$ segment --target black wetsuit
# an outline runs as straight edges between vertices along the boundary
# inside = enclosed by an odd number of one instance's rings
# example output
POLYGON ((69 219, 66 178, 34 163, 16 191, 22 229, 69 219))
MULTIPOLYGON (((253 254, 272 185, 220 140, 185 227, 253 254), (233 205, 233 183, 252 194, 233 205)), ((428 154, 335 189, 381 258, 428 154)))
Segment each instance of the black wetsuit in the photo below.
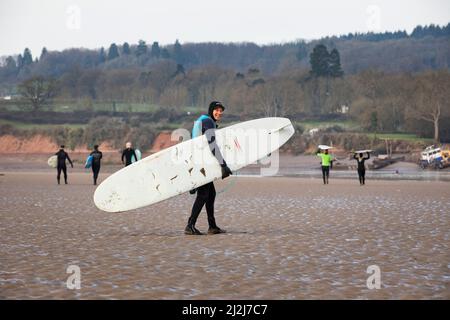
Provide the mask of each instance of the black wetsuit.
POLYGON ((60 179, 61 171, 63 171, 65 183, 67 184, 67 174, 66 159, 68 160, 72 167, 73 167, 73 164, 68 154, 62 149, 61 149, 54 155, 57 155, 57 180, 59 185, 60 183, 60 179))
POLYGON ((365 183, 365 160, 366 160, 370 159, 370 155, 369 153, 367 157, 360 157, 355 154, 354 157, 355 160, 357 160, 358 166, 358 168, 357 168, 360 184, 360 185, 364 185, 365 183))
POLYGON ((102 154, 103 153, 97 150, 95 150, 89 154, 93 157, 92 162, 92 170, 93 174, 94 184, 95 186, 97 184, 97 180, 101 165, 102 154))
POLYGON ((137 157, 134 149, 132 148, 127 148, 123 150, 122 155, 122 162, 124 162, 124 157, 126 161, 125 163, 125 166, 132 164, 132 158, 133 154, 134 156, 137 161, 137 157))
POLYGON ((214 215, 214 206, 216 194, 215 188, 213 182, 207 184, 197 188, 196 190, 197 196, 192 209, 191 215, 188 221, 188 224, 194 226, 201 211, 204 205, 206 209, 207 215, 209 228, 217 228, 214 215))
MULTIPOLYGON (((217 228, 214 215, 214 205, 216 194, 215 188, 213 182, 211 182, 196 189, 197 196, 192 208, 191 215, 188 221, 188 225, 194 226, 203 207, 206 206, 209 228, 217 228)), ((201 122, 201 133, 206 135, 209 145, 210 150, 214 156, 215 156, 222 168, 228 167, 216 143, 215 130, 218 126, 211 115, 209 117, 205 117, 201 122)))
POLYGON ((321 166, 322 170, 323 182, 324 184, 328 184, 329 182, 329 176, 330 170, 330 166, 321 166))

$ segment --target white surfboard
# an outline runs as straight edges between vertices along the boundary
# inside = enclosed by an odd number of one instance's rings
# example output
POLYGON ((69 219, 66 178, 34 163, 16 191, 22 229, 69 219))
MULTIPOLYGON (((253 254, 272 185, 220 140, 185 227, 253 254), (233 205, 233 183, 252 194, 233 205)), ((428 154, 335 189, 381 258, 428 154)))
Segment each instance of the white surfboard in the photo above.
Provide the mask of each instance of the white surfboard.
MULTIPOLYGON (((99 209, 109 212, 118 212, 130 210, 150 205, 183 193, 210 182, 221 178, 221 168, 217 160, 211 152, 205 135, 183 142, 149 156, 126 167, 111 175, 99 185, 94 194, 94 203, 99 209)), ((263 118, 240 123, 221 129, 216 129, 216 142, 231 171, 235 171, 269 155, 289 140, 295 131, 289 119, 285 118, 263 118)))
POLYGON ((57 167, 57 162, 58 160, 57 155, 54 155, 50 157, 47 162, 50 167, 55 168, 57 167))
POLYGON ((361 153, 370 153, 373 151, 368 149, 366 150, 359 150, 352 152, 356 154, 361 153))
POLYGON ((325 145, 319 145, 318 148, 322 150, 328 150, 333 148, 333 147, 325 145))

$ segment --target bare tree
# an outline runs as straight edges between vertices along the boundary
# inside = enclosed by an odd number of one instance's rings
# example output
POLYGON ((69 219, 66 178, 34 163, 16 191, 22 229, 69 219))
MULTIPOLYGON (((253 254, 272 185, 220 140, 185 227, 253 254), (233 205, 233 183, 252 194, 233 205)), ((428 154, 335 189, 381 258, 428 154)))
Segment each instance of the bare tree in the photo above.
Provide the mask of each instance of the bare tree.
POLYGON ((277 117, 286 115, 287 113, 291 111, 292 107, 295 103, 295 84, 286 79, 278 78, 258 85, 255 92, 256 96, 256 109, 261 112, 267 117, 277 117))
POLYGON ((18 88, 20 93, 24 98, 28 100, 31 105, 31 110, 33 113, 38 111, 44 104, 52 99, 55 93, 55 87, 56 89, 55 81, 50 79, 46 79, 42 77, 38 76, 29 79, 20 84, 18 88))
POLYGON ((420 75, 415 86, 414 91, 411 96, 413 100, 406 116, 432 123, 434 127, 434 140, 439 143, 439 122, 443 115, 449 113, 449 103, 450 99, 448 90, 448 86, 450 83, 450 73, 444 71, 440 72, 432 72, 420 75))

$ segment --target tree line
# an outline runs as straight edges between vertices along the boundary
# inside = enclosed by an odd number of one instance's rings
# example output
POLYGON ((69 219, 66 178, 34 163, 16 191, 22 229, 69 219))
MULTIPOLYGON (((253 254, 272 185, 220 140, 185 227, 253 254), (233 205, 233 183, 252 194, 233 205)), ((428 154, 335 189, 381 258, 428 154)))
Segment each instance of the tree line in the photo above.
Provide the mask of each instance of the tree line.
POLYGON ((24 107, 33 112, 38 111, 40 105, 51 103, 52 98, 61 101, 78 100, 87 110, 92 109, 96 102, 118 102, 141 103, 150 107, 156 105, 164 109, 176 109, 185 106, 207 106, 212 98, 219 99, 229 106, 227 112, 244 117, 273 116, 287 116, 293 119, 304 119, 341 114, 357 121, 364 130, 375 132, 412 132, 431 137, 438 141, 442 135, 447 140, 449 136, 448 126, 443 125, 450 117, 450 74, 449 70, 429 71, 418 73, 391 73, 369 70, 356 74, 345 75, 340 66, 339 51, 330 51, 323 45, 317 45, 309 56, 310 68, 306 70, 299 69, 288 71, 275 75, 266 75, 256 68, 251 68, 242 73, 213 66, 204 66, 185 70, 173 61, 162 61, 145 70, 134 69, 128 70, 83 70, 75 68, 57 80, 40 77, 35 77, 25 81, 18 86, 19 93, 30 103, 24 103, 24 107))
POLYGON ((410 35, 405 30, 392 32, 387 31, 382 33, 369 32, 365 33, 351 33, 337 37, 331 37, 333 38, 349 40, 355 39, 365 41, 379 41, 392 40, 406 38, 420 39, 426 37, 450 37, 450 23, 445 26, 441 26, 432 24, 424 26, 419 25, 414 28, 410 35))
POLYGON ((341 38, 327 38, 309 43, 301 42, 280 45, 260 46, 253 44, 222 44, 218 43, 182 44, 177 40, 173 45, 162 47, 156 41, 150 45, 142 40, 135 44, 112 44, 106 49, 95 50, 73 49, 53 53, 44 47, 39 57, 34 58, 28 48, 16 58, 8 57, 0 70, 0 89, 3 94, 17 93, 21 96, 21 107, 36 114, 42 105, 51 105, 53 99, 60 101, 77 101, 89 111, 98 102, 136 103, 173 109, 186 106, 206 106, 212 98, 220 99, 230 106, 229 112, 243 117, 254 116, 289 116, 296 119, 335 115, 350 110, 346 116, 358 121, 365 130, 376 132, 414 132, 439 139, 450 135, 444 124, 449 117, 448 95, 450 54, 449 38, 445 36, 447 28, 417 27, 407 39, 369 41, 341 38), (259 58, 267 62, 258 65, 259 58), (397 64, 405 66, 406 72, 397 64), (409 54, 400 54, 405 49, 409 54))
POLYGON ((450 24, 444 27, 432 25, 428 26, 417 26, 410 35, 403 31, 379 33, 353 34, 336 37, 328 37, 310 42, 300 41, 262 46, 251 43, 181 43, 177 40, 171 45, 161 46, 158 41, 148 42, 141 40, 137 44, 123 43, 113 43, 108 47, 95 50, 82 49, 70 49, 62 51, 50 51, 44 47, 40 53, 34 56, 27 47, 21 54, 4 58, 0 66, 0 94, 4 95, 13 92, 16 84, 33 76, 60 77, 74 68, 82 69, 121 70, 148 68, 163 61, 173 62, 187 69, 202 66, 211 66, 238 71, 256 68, 267 74, 279 74, 294 68, 306 69, 310 66, 308 58, 318 44, 322 44, 328 47, 331 53, 335 49, 340 51, 344 73, 353 74, 369 69, 375 69, 387 72, 418 72, 430 69, 436 70, 449 67, 450 63, 449 58, 450 54, 449 37, 450 24))

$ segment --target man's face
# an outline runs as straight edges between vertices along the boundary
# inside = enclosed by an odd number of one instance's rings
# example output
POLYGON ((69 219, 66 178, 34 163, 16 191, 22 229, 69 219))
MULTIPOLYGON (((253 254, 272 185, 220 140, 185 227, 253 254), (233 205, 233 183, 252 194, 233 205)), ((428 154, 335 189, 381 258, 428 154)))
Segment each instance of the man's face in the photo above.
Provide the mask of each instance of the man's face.
POLYGON ((222 108, 219 107, 219 108, 214 109, 213 112, 213 116, 216 121, 220 121, 221 118, 223 113, 224 112, 222 108))

